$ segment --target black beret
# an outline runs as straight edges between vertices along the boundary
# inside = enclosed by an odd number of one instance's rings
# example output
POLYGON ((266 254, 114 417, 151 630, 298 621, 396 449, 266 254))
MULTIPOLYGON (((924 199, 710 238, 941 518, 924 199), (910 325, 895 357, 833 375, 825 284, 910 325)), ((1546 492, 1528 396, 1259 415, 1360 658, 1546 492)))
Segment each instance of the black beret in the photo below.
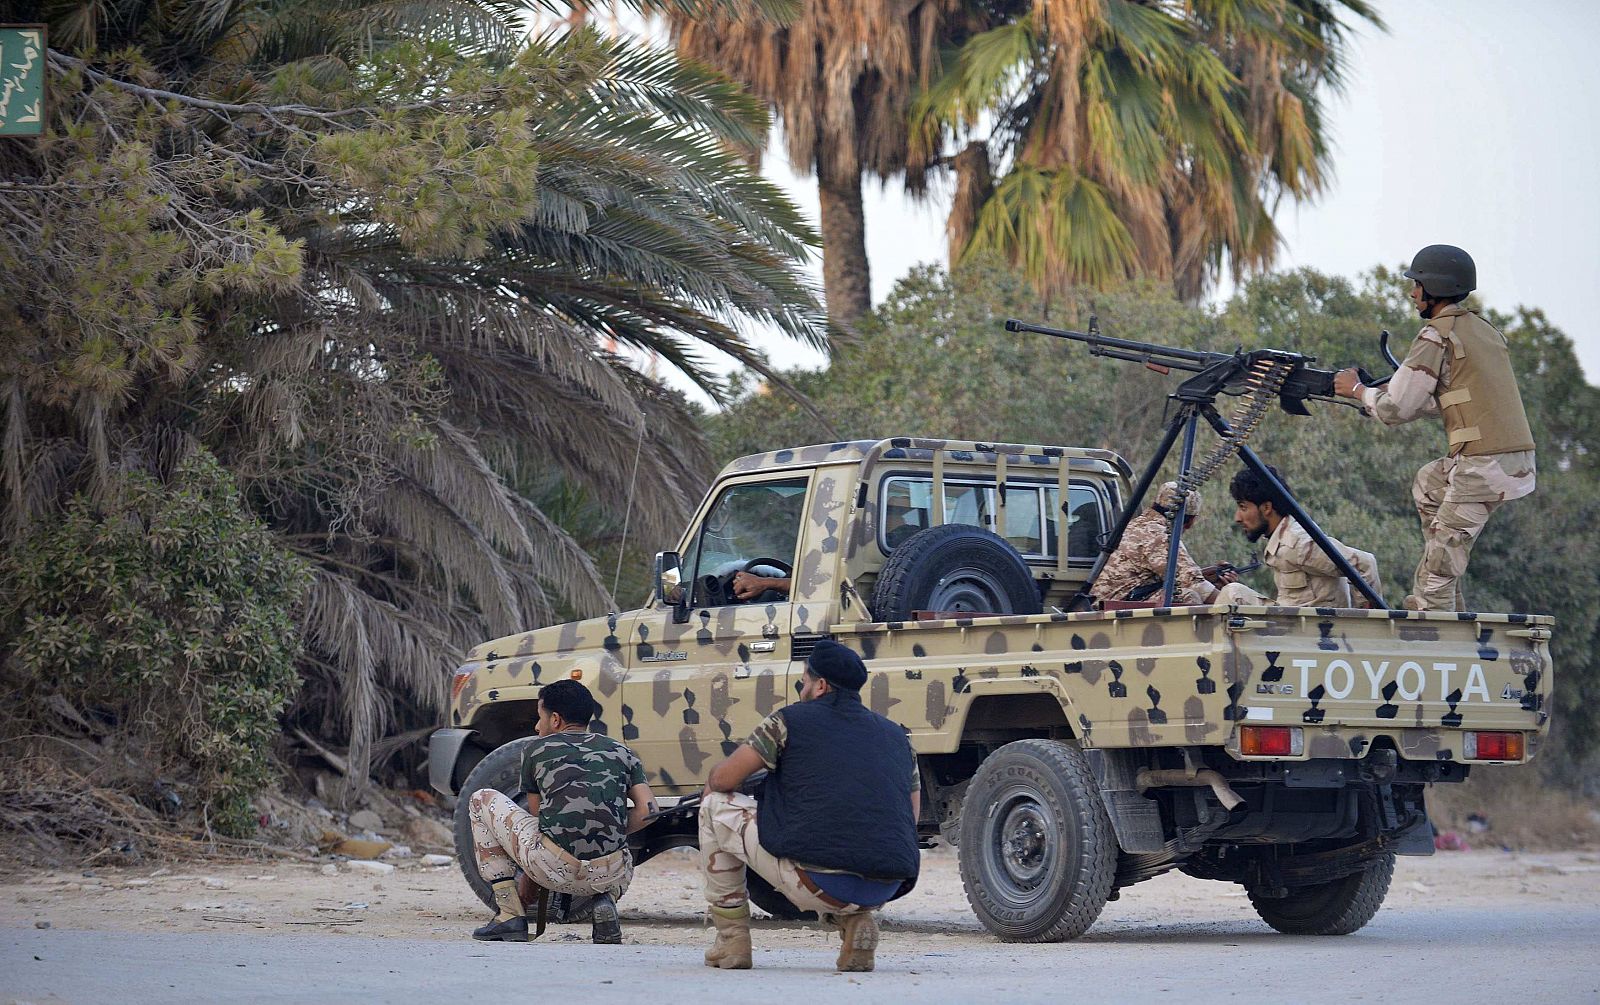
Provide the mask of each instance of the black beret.
POLYGON ((859 691, 867 681, 867 670, 860 656, 845 646, 829 639, 822 639, 817 642, 813 651, 807 662, 807 667, 813 676, 826 680, 834 686, 853 691, 859 691))

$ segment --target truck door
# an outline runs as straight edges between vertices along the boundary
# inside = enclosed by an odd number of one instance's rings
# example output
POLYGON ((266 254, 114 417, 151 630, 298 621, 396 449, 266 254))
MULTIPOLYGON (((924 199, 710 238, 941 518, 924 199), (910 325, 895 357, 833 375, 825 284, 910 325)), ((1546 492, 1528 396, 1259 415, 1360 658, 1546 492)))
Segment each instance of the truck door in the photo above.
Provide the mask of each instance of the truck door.
POLYGON ((790 653, 791 599, 786 588, 742 601, 732 595, 732 578, 740 569, 789 581, 799 560, 801 521, 810 479, 805 474, 781 473, 770 476, 756 476, 723 486, 707 506, 683 553, 684 589, 692 590, 688 623, 674 623, 672 609, 656 597, 634 624, 626 651, 629 671, 625 685, 623 739, 640 755, 653 785, 664 794, 687 794, 700 790, 712 766, 737 747, 761 720, 786 702, 785 681, 790 653))

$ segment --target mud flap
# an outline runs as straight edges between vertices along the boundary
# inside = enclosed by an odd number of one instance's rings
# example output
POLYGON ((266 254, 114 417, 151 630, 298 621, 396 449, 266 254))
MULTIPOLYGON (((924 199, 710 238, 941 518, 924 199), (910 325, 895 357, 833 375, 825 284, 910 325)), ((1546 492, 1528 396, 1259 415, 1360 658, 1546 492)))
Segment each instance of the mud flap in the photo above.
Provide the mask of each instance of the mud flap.
POLYGON ((1167 845, 1158 804, 1138 791, 1134 780, 1144 759, 1140 751, 1090 748, 1083 751, 1096 778, 1103 803, 1122 851, 1134 854, 1163 852, 1167 845))
POLYGON ((1425 813, 1415 824, 1393 836, 1391 850, 1397 855, 1422 856, 1430 856, 1435 853, 1434 828, 1425 813))

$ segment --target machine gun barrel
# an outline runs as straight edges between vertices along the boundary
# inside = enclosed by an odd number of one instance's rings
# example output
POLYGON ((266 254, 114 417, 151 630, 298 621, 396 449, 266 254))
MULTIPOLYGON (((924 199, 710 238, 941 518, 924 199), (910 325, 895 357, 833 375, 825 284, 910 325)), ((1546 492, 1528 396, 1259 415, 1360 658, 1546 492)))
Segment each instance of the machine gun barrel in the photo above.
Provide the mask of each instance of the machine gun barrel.
POLYGON ((1037 325, 1015 319, 1007 319, 1005 325, 1006 331, 1035 333, 1087 343, 1091 348, 1091 354, 1193 372, 1201 372, 1221 361, 1234 359, 1231 354, 1197 351, 1102 335, 1097 332, 1082 332, 1037 325))

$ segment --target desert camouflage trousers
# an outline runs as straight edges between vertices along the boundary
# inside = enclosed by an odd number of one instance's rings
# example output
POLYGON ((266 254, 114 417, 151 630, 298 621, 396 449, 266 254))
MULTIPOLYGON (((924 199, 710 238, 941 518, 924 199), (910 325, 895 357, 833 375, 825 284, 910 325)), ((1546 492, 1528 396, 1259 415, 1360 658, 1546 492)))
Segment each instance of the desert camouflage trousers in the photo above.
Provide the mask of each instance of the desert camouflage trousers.
POLYGON ((707 793, 699 808, 699 844, 700 866, 705 879, 705 897, 713 908, 737 908, 747 903, 746 869, 752 869, 800 909, 824 915, 841 915, 869 911, 876 907, 840 903, 830 898, 826 900, 805 885, 800 867, 792 860, 775 857, 760 845, 757 827, 757 804, 754 797, 741 793, 707 793))
POLYGON ((474 843, 474 852, 480 875, 487 883, 512 878, 519 866, 534 883, 558 893, 589 895, 607 893, 619 899, 631 883, 634 868, 628 848, 596 859, 579 860, 538 832, 538 819, 502 793, 492 789, 481 789, 470 795, 469 814, 474 843))
POLYGON ((1452 496, 1451 475, 1458 459, 1446 457, 1435 460, 1419 469, 1413 483, 1412 492, 1423 530, 1423 553, 1415 573, 1412 593, 1404 599, 1404 608, 1411 610, 1462 611, 1467 610, 1461 584, 1473 546, 1483 531, 1491 514, 1503 504, 1504 500, 1462 501, 1452 496))

